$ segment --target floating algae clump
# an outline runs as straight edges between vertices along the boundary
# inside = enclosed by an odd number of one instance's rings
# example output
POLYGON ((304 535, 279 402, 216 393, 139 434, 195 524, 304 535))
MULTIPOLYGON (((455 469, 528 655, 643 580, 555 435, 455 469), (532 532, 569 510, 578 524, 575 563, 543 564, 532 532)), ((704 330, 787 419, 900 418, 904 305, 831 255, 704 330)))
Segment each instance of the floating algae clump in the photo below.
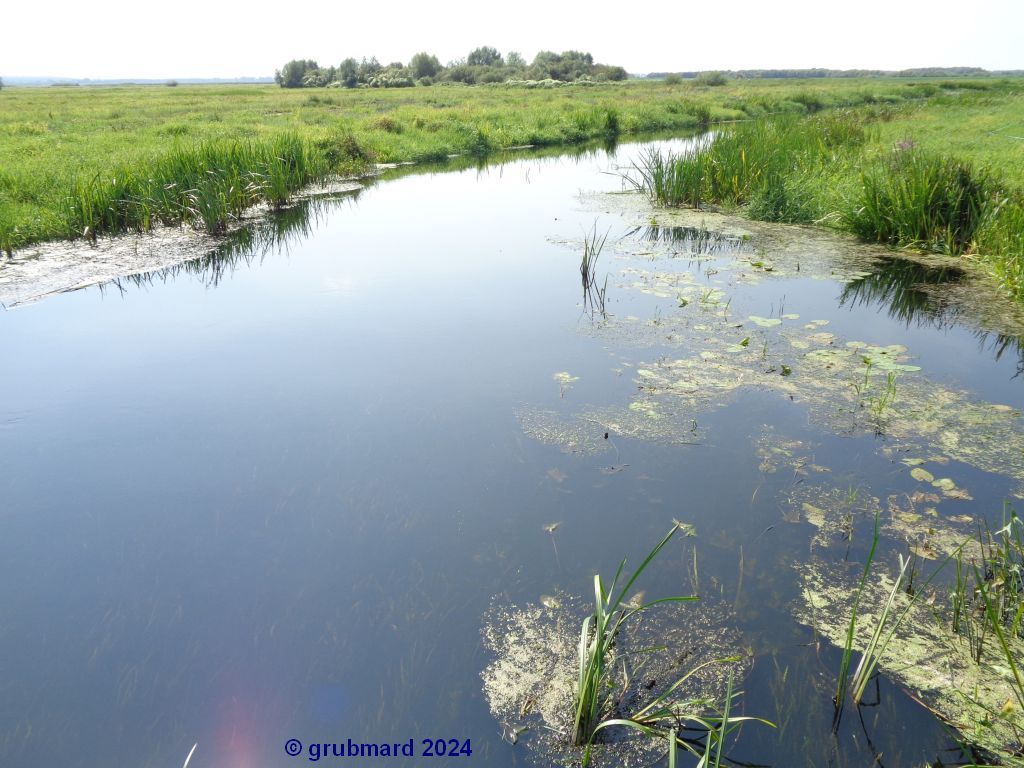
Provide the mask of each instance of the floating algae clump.
MULTIPOLYGON (((559 594, 555 600, 545 595, 538 604, 521 607, 492 606, 485 619, 482 639, 494 658, 482 674, 484 695, 507 741, 524 745, 537 765, 580 765, 583 750, 570 744, 578 670, 579 629, 588 610, 581 601, 559 594)), ((749 666, 732 611, 725 605, 703 601, 690 606, 660 606, 658 611, 645 616, 628 635, 620 635, 609 669, 615 669, 614 686, 623 692, 616 704, 618 715, 627 716, 664 691, 687 672, 707 663, 672 694, 677 700, 722 701, 730 675, 739 680, 749 666), (734 656, 745 657, 742 662, 708 663, 734 656), (657 647, 651 654, 641 650, 657 647)), ((603 739, 594 749, 591 766, 643 766, 657 760, 665 754, 664 740, 641 737, 630 729, 612 728, 602 731, 603 739)))
POLYGON ((518 411, 516 415, 523 432, 530 437, 542 443, 559 447, 563 452, 590 455, 597 454, 609 448, 597 425, 572 416, 567 417, 552 411, 524 408, 518 411))
MULTIPOLYGON (((1001 756, 1008 765, 1024 765, 1019 756, 1024 718, 1015 704, 1011 671, 993 640, 982 647, 980 662, 973 660, 967 639, 952 634, 948 624, 926 597, 916 601, 896 628, 892 638, 881 654, 880 667, 890 678, 915 692, 916 697, 945 721, 960 731, 967 740, 1001 756)), ((859 574, 841 564, 830 564, 817 560, 797 566, 803 594, 795 609, 796 618, 839 647, 843 647, 848 630, 859 574)), ((893 583, 891 577, 873 573, 865 585, 858 608, 857 631, 854 648, 859 654, 876 625, 893 583)), ((895 607, 889 617, 900 616, 911 600, 903 591, 897 591, 895 607)), ((1024 642, 1019 638, 1010 638, 1011 650, 1020 666, 1024 663, 1024 642)))
POLYGON ((802 483, 793 487, 783 505, 783 519, 787 522, 796 523, 805 521, 817 529, 811 541, 814 547, 827 547, 844 540, 849 541, 852 537, 855 523, 872 518, 879 509, 879 499, 851 487, 843 488, 807 483, 802 483))

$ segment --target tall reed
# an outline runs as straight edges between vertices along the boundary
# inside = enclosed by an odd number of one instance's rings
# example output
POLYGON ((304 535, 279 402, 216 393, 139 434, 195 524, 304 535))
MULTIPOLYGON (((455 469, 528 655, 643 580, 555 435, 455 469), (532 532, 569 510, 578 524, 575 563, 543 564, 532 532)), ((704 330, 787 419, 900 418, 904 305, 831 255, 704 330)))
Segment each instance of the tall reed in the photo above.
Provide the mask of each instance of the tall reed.
POLYGON ((847 212, 845 219, 848 228, 863 239, 903 246, 910 245, 959 256, 969 250, 979 229, 994 209, 993 189, 988 175, 965 162, 926 153, 913 148, 897 149, 891 158, 862 173, 862 185, 856 207, 847 212))
POLYGON ((221 233, 250 206, 265 201, 276 207, 282 207, 299 188, 330 176, 337 164, 324 147, 314 145, 293 134, 285 134, 266 140, 236 141, 218 140, 192 146, 177 146, 153 163, 144 174, 126 166, 108 175, 75 180, 64 204, 62 214, 66 236, 94 239, 97 235, 146 230, 158 224, 195 224, 212 233, 221 233))
POLYGON ((677 523, 649 553, 625 584, 619 588, 627 560, 622 560, 607 590, 600 575, 594 575, 594 611, 583 621, 578 648, 578 674, 571 739, 574 745, 584 747, 583 765, 589 765, 592 743, 599 732, 612 727, 626 727, 654 739, 669 739, 669 760, 674 763, 676 747, 681 747, 701 759, 701 765, 716 765, 720 764, 725 738, 743 722, 754 719, 772 725, 755 717, 738 717, 731 714, 732 701, 737 695, 730 682, 721 714, 707 713, 707 703, 703 701, 678 702, 675 698, 680 687, 700 670, 712 664, 735 662, 737 658, 713 660, 692 669, 638 710, 623 717, 607 717, 613 710, 612 702, 622 693, 613 678, 614 649, 624 628, 650 608, 661 603, 695 601, 698 597, 667 597, 640 604, 624 602, 639 577, 681 528, 677 523), (708 734, 702 755, 689 740, 681 739, 677 732, 688 721, 708 734))

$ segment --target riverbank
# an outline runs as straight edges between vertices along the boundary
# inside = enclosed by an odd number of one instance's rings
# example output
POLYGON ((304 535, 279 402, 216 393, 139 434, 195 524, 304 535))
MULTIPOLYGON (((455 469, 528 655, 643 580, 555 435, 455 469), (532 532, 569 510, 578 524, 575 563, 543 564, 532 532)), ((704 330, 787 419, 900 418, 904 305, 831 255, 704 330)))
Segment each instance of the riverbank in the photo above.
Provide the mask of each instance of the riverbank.
POLYGON ((364 172, 375 163, 441 161, 456 153, 482 156, 511 147, 570 145, 660 130, 699 130, 715 123, 781 113, 805 114, 839 106, 887 105, 896 120, 916 120, 913 110, 928 102, 1005 101, 1019 92, 1016 80, 956 80, 846 79, 737 81, 718 87, 650 82, 563 86, 545 89, 499 86, 355 90, 288 90, 270 86, 227 86, 4 89, 0 94, 0 150, 6 158, 0 177, 0 250, 10 253, 33 243, 148 230, 154 226, 192 224, 214 234, 224 231, 245 209, 261 201, 280 208, 297 189, 333 176, 364 172))

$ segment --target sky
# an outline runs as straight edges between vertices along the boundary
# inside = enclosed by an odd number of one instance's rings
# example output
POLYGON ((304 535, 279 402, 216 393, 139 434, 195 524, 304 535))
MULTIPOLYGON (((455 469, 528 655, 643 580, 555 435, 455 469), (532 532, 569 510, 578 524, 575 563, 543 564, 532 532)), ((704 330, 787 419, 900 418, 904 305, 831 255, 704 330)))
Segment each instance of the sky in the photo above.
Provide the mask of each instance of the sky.
POLYGON ((837 3, 826 0, 720 0, 714 3, 691 0, 580 3, 525 0, 507 4, 464 0, 357 2, 350 0, 308 0, 268 3, 263 0, 177 0, 171 4, 120 0, 15 2, 1 13, 0 77, 51 76, 74 78, 176 78, 269 76, 291 58, 310 58, 325 66, 349 57, 376 57, 383 63, 409 60, 418 50, 433 53, 444 63, 463 57, 472 49, 486 44, 505 52, 515 49, 529 60, 540 50, 585 50, 598 61, 623 66, 630 72, 760 68, 900 69, 923 66, 978 66, 988 69, 1024 69, 1024 0, 919 1, 873 0, 837 3))

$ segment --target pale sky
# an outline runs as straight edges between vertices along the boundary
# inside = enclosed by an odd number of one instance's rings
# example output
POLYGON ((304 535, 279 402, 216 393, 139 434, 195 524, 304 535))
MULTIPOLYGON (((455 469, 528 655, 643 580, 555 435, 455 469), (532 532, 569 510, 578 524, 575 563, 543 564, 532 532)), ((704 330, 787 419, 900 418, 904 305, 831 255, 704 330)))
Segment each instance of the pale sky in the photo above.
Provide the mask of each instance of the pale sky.
POLYGON ((914 0, 854 0, 842 3, 807 0, 652 0, 576 3, 529 0, 505 3, 458 0, 410 1, 308 0, 239 2, 235 0, 177 0, 168 4, 141 0, 37 1, 12 0, 0 15, 0 76, 53 76, 73 78, 164 78, 269 76, 289 58, 315 58, 323 67, 349 57, 375 56, 383 63, 407 60, 423 49, 447 63, 482 45, 521 52, 529 61, 538 50, 589 50, 597 61, 624 66, 630 72, 760 68, 898 69, 921 66, 978 66, 990 69, 1024 69, 1024 0, 914 0))

